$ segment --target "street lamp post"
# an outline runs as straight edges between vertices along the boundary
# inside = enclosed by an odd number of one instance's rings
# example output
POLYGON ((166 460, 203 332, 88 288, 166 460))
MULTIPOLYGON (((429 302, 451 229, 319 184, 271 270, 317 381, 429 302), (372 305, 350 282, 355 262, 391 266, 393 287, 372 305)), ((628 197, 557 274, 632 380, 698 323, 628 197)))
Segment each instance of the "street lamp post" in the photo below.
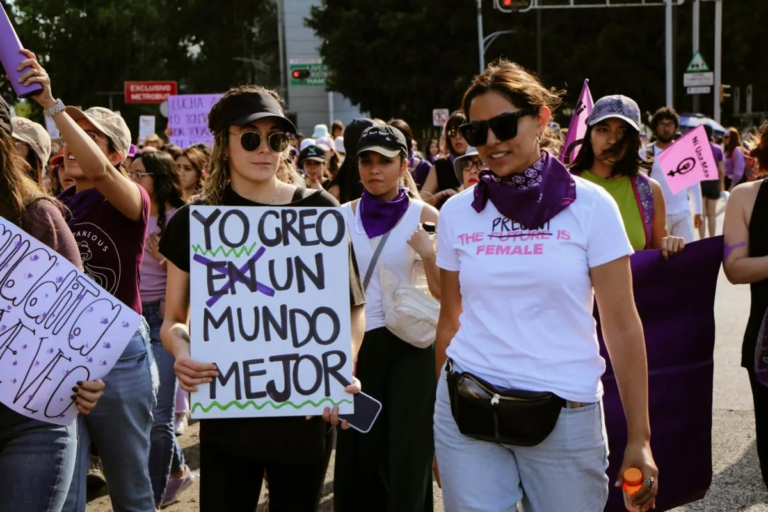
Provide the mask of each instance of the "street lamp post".
POLYGON ((498 31, 488 35, 489 36, 484 36, 483 28, 482 9, 481 0, 477 0, 478 30, 479 53, 480 75, 485 71, 485 54, 490 46, 499 36, 517 32, 514 30, 510 30, 498 31))

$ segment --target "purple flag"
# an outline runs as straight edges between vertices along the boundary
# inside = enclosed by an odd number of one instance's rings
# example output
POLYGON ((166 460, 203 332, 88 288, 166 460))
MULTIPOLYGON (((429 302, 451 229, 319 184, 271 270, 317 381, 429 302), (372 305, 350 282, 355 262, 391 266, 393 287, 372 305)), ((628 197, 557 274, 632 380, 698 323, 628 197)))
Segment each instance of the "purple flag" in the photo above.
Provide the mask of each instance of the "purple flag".
POLYGON ((29 69, 26 69, 22 72, 17 71, 18 65, 27 58, 19 52, 22 46, 10 20, 2 5, 0 5, 0 60, 16 94, 21 98, 25 98, 38 93, 42 90, 42 86, 38 83, 34 83, 28 87, 16 81, 29 69))
POLYGON ((589 80, 585 79, 584 83, 577 105, 570 123, 566 139, 560 154, 560 159, 566 166, 574 161, 580 150, 581 144, 585 136, 587 129, 587 121, 592 112, 594 104, 588 85, 589 80))
MULTIPOLYGON (((712 479, 712 455, 711 444, 713 377, 713 354, 715 338, 714 304, 717 281, 723 253, 723 237, 714 237, 687 245, 682 253, 664 261, 659 251, 641 251, 632 256, 631 261, 636 305, 644 327, 649 373, 649 400, 653 455, 659 469, 660 490, 655 511, 661 512, 704 498, 712 479)), ((605 388, 604 405, 610 452, 609 460, 610 496, 605 512, 625 512, 621 490, 613 486, 622 463, 627 440, 626 423, 612 367, 600 333, 601 352, 607 363, 607 368, 602 380, 605 388)))

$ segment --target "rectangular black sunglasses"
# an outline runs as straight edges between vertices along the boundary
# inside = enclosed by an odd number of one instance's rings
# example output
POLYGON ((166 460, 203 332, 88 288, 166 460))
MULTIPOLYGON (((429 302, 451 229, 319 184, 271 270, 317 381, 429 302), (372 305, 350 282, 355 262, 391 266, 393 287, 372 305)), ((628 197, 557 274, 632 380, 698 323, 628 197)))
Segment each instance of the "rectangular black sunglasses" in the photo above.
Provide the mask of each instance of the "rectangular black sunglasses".
POLYGON ((483 146, 487 143, 488 129, 492 130, 497 138, 501 141, 513 139, 517 136, 519 119, 527 115, 535 115, 536 111, 532 109, 524 109, 517 112, 505 113, 486 121, 476 121, 470 122, 460 125, 460 131, 469 145, 475 147, 483 146))

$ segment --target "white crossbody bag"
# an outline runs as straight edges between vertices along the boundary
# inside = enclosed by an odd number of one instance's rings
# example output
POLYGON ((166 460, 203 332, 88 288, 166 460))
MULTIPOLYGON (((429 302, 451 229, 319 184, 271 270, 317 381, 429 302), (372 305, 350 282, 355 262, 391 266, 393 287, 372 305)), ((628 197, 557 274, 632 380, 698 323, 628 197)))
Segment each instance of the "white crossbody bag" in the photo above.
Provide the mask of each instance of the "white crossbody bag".
MULTIPOLYGON (((438 301, 425 293, 408 282, 400 281, 395 274, 383 265, 379 271, 383 308, 387 329, 404 341, 418 348, 428 348, 433 345, 436 337, 436 330, 440 306, 438 301)), ((367 288, 382 251, 390 235, 391 231, 383 236, 375 250, 365 276, 363 284, 364 290, 367 288)))

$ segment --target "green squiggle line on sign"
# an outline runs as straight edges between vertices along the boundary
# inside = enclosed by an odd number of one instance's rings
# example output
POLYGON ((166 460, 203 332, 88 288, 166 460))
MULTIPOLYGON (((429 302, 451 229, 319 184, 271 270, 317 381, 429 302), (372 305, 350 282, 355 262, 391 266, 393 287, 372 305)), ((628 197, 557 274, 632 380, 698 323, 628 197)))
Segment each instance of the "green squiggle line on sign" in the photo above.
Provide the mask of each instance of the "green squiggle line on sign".
POLYGON ((224 246, 219 246, 211 250, 205 249, 201 246, 196 244, 192 246, 193 252, 205 255, 216 256, 221 252, 224 257, 229 257, 233 252, 236 257, 241 257, 244 253, 250 256, 257 244, 254 242, 250 247, 242 246, 238 248, 233 248, 225 249, 224 246))
POLYGON ((353 404, 351 400, 345 399, 335 402, 329 398, 325 398, 317 402, 308 400, 298 405, 288 401, 278 404, 268 401, 258 405, 253 401, 249 401, 243 404, 237 401, 232 401, 224 405, 214 401, 207 407, 200 403, 195 403, 192 408, 193 413, 199 408, 206 414, 215 407, 223 411, 225 411, 234 406, 241 410, 245 410, 249 406, 254 408, 260 410, 269 405, 275 409, 280 409, 288 405, 298 410, 309 404, 318 407, 326 402, 336 406, 340 405, 344 403, 353 404))

